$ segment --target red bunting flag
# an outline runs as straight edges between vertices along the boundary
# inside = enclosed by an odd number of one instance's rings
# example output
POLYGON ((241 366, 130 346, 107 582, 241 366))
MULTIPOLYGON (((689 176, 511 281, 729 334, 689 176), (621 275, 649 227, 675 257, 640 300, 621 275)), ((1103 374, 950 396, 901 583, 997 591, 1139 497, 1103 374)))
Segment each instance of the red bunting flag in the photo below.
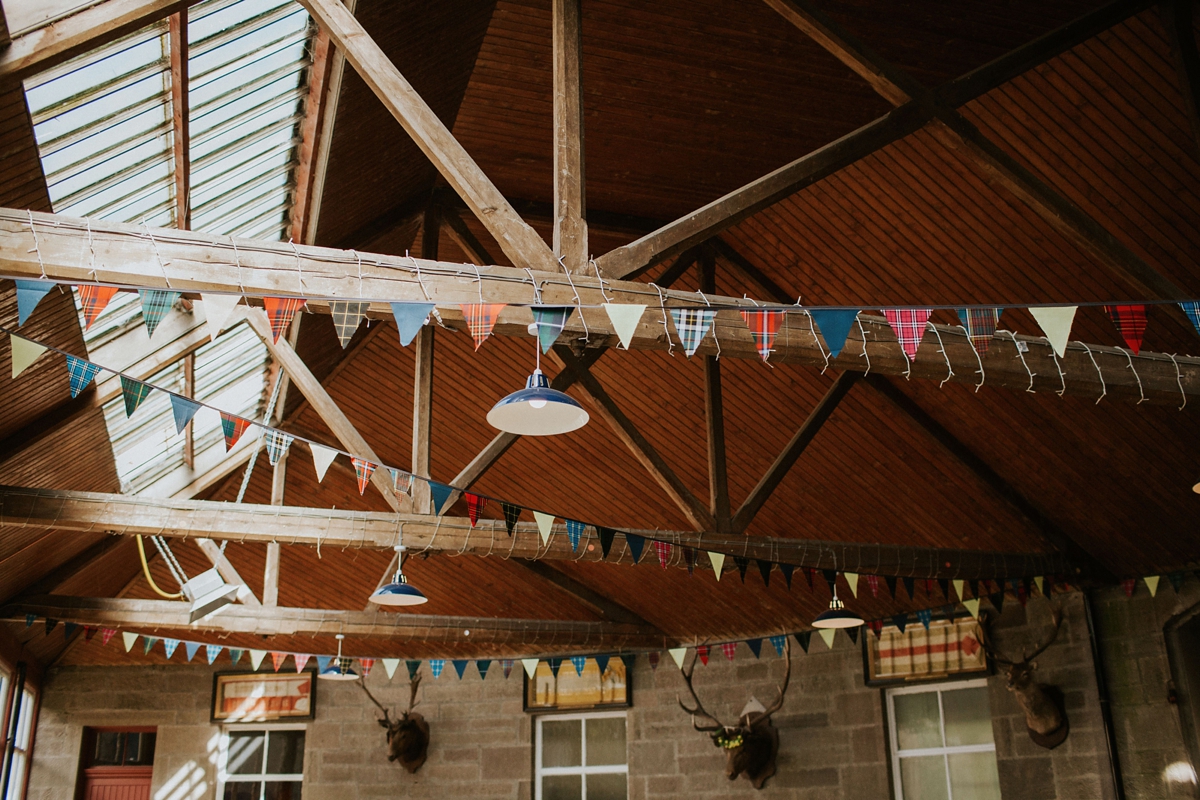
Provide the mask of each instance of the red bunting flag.
POLYGON ((103 629, 101 633, 101 637, 102 645, 107 645, 116 633, 116 630, 110 629, 103 629))
POLYGON ((1146 309, 1145 305, 1106 305, 1105 309, 1114 325, 1126 343, 1127 347, 1136 355, 1140 352, 1147 323, 1146 309))
POLYGON ((470 522, 472 527, 475 527, 480 516, 487 504, 487 498, 471 493, 464 493, 464 497, 467 503, 470 522))
POLYGON ((734 660, 736 652, 737 644, 736 642, 727 642, 721 644, 721 648, 727 660, 732 661, 734 660))
POLYGON ((660 565, 663 569, 667 569, 672 555, 673 545, 668 542, 655 541, 655 549, 660 565))
POLYGON ((117 287, 86 285, 79 285, 77 290, 85 322, 85 331, 89 329, 108 304, 117 291, 117 287))
POLYGON ((474 340, 476 352, 490 335, 499 315, 504 308, 506 304, 502 303, 494 304, 480 303, 476 304, 459 304, 468 327, 468 331, 474 340))
POLYGON ((648 658, 652 671, 656 670, 661 658, 661 652, 653 651, 648 654, 648 658))
POLYGON ((1129 578, 1121 581, 1122 588, 1127 597, 1132 597, 1136 584, 1136 578, 1129 578))
POLYGON ((220 415, 226 450, 228 452, 235 446, 242 435, 251 423, 250 420, 235 416, 222 411, 220 415))
POLYGON ((914 361, 932 310, 927 308, 908 308, 906 309, 885 309, 884 314, 897 337, 900 345, 909 361, 914 361))
POLYGON ((700 661, 707 666, 709 659, 710 648, 708 644, 703 644, 696 647, 697 654, 700 661))
POLYGON ((376 660, 372 658, 360 658, 358 659, 361 670, 361 674, 364 678, 368 676, 376 660))
POLYGON ((873 597, 878 597, 879 583, 879 576, 875 575, 868 575, 864 576, 873 597))
POLYGON ((883 627, 883 620, 873 620, 868 622, 868 626, 874 633, 877 637, 881 634, 883 627))
POLYGON ((356 472, 358 489, 361 496, 365 491, 365 489, 377 467, 374 463, 354 457, 351 460, 356 472))
POLYGON ((278 342, 281 335, 288 329, 295 314, 306 305, 306 301, 302 298, 285 298, 265 297, 263 302, 270 324, 274 341, 278 342))
POLYGON ((271 652, 272 663, 275 672, 278 672, 288 656, 288 653, 275 652, 271 652))
POLYGON ((759 310, 742 310, 741 315, 750 330, 757 350, 763 360, 767 361, 770 354, 774 339, 783 321, 785 312, 781 310, 757 309, 759 310))

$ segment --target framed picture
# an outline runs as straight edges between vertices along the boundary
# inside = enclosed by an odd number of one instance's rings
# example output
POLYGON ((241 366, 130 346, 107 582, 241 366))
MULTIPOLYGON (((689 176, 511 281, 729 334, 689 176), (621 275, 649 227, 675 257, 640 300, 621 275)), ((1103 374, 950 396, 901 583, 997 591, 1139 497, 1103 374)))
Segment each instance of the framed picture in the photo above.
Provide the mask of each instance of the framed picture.
POLYGON ((556 678, 547 662, 540 661, 532 679, 525 672, 524 711, 531 712, 609 708, 625 708, 631 706, 631 684, 622 659, 613 656, 602 676, 596 661, 590 658, 586 661, 582 674, 578 674, 569 659, 564 658, 556 678))
POLYGON ((918 623, 908 625, 903 633, 895 626, 885 626, 878 636, 868 633, 864 636, 863 649, 865 683, 870 686, 884 686, 925 681, 944 681, 948 679, 979 677, 990 673, 991 667, 981 642, 980 623, 972 617, 967 616, 960 618, 931 620, 928 629, 918 623))
POLYGON ((308 670, 290 674, 281 673, 229 672, 214 674, 211 722, 227 723, 313 720, 315 715, 316 691, 316 670, 308 670))

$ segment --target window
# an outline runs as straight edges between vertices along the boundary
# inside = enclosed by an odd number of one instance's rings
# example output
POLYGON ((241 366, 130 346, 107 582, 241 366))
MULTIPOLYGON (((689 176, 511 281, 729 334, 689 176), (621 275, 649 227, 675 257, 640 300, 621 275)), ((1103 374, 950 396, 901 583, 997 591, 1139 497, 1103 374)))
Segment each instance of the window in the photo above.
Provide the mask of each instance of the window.
POLYGON ((549 716, 538 717, 536 724, 536 763, 535 768, 536 800, 625 800, 627 793, 626 718, 623 712, 549 716))
POLYGON ((31 690, 26 689, 22 692, 19 717, 13 737, 13 751, 7 791, 4 800, 15 800, 24 796, 26 774, 33 731, 35 696, 31 690))
POLYGON ((903 687, 889 690, 887 696, 892 767, 897 800, 1001 800, 986 679, 944 684, 903 687))
POLYGON ((85 753, 85 767, 114 767, 149 766, 153 764, 156 736, 154 731, 133 731, 85 730, 85 741, 92 740, 85 753))
POLYGON ((240 728, 225 731, 221 739, 219 779, 221 787, 219 796, 227 800, 301 800, 305 738, 305 730, 301 728, 278 727, 250 729, 240 728))

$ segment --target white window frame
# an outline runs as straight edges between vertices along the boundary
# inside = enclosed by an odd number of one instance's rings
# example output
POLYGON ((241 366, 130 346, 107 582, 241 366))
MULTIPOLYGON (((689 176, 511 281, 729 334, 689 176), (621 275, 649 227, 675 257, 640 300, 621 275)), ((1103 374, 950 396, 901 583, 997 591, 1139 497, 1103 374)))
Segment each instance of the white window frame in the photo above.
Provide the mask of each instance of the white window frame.
MULTIPOLYGON (((218 775, 216 796, 218 800, 224 796, 226 782, 260 782, 264 785, 269 782, 304 782, 303 764, 301 773, 259 774, 231 774, 227 772, 230 734, 262 731, 268 734, 273 732, 292 731, 298 730, 307 731, 307 724, 240 724, 222 727, 218 748, 218 775)), ((305 743, 305 762, 307 759, 307 733, 305 743)), ((263 756, 265 769, 266 746, 264 746, 263 756)))
MULTIPOLYGON (((548 714, 535 717, 535 773, 534 778, 535 800, 542 800, 542 777, 566 775, 626 774, 628 797, 628 716, 625 710, 613 711, 566 714, 548 714), (587 766, 587 744, 586 728, 588 719, 622 718, 626 723, 626 758, 623 764, 587 766), (581 760, 584 766, 572 767, 544 767, 542 761, 542 740, 543 722, 548 721, 570 721, 582 719, 581 732, 581 760)), ((583 799, 587 799, 586 778, 583 782, 583 799)))
MULTIPOLYGON (((955 754, 988 752, 995 753, 996 749, 994 738, 990 744, 945 746, 945 728, 942 692, 985 687, 989 684, 986 678, 975 679, 921 684, 886 689, 890 759, 896 800, 905 800, 900 767, 902 758, 940 755, 944 757, 955 754), (939 727, 943 741, 943 747, 900 750, 898 744, 894 698, 901 695, 930 693, 937 692, 939 715, 939 727)), ((948 797, 954 800, 950 785, 948 759, 944 759, 948 797)), ((921 800, 918 798, 907 798, 907 800, 921 800)))
POLYGON ((26 684, 20 696, 13 696, 13 703, 20 703, 20 715, 13 737, 13 752, 6 800, 16 800, 25 796, 26 782, 30 763, 34 728, 33 717, 36 709, 37 693, 26 684))

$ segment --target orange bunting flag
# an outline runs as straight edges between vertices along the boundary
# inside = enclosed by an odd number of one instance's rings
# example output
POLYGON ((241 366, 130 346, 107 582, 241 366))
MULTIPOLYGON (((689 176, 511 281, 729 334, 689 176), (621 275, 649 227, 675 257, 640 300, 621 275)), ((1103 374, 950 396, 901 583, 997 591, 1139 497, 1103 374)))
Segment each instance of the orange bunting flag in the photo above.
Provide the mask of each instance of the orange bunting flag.
POLYGON ((288 656, 288 653, 272 652, 271 655, 273 667, 275 672, 278 672, 288 656))
POLYGON ((461 309, 468 326, 469 331, 475 343, 476 352, 490 335, 499 315, 506 305, 505 303, 491 304, 481 303, 477 304, 460 304, 461 309))
POLYGON ((251 423, 249 420, 229 414, 225 412, 220 412, 223 434, 227 453, 235 446, 242 435, 251 423))
POLYGON ((362 459, 352 457, 351 460, 356 472, 358 489, 362 496, 373 474, 378 465, 362 459))
POLYGON ((475 527, 480 516, 487 503, 487 498, 470 493, 464 493, 468 508, 468 513, 470 521, 472 527, 475 527))
POLYGON ((78 285, 77 290, 85 322, 85 330, 89 329, 108 304, 117 291, 117 287, 88 285, 78 285))
POLYGON ((262 300, 269 320, 274 342, 278 342, 279 338, 288 328, 295 314, 305 306, 306 301, 302 298, 281 298, 267 297, 262 300))
POLYGON ((757 350, 764 362, 768 360, 775 337, 783 321, 785 312, 781 310, 758 309, 741 311, 741 316, 749 328, 757 350))

